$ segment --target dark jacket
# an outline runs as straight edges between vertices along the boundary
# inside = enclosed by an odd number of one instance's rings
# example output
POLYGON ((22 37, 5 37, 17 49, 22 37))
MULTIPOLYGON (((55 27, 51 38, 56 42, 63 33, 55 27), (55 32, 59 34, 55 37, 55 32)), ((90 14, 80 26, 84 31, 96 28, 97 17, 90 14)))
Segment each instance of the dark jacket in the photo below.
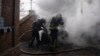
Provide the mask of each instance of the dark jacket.
POLYGON ((58 17, 53 17, 50 23, 50 29, 56 29, 59 25, 63 25, 64 24, 63 19, 62 17, 56 18, 58 17))

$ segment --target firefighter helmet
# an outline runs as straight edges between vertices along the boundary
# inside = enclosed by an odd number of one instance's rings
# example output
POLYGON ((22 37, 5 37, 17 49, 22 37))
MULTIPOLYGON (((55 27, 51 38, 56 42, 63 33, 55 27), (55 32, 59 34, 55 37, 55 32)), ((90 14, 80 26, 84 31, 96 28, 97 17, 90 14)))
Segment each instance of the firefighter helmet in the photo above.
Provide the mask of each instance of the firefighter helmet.
POLYGON ((41 24, 42 23, 46 23, 46 21, 43 17, 42 19, 40 19, 41 24))

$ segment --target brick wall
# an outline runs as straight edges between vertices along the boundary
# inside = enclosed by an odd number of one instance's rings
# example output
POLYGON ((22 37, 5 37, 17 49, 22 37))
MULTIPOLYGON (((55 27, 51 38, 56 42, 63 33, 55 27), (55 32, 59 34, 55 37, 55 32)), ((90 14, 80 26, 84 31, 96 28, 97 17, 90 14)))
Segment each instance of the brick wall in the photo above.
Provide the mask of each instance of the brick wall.
POLYGON ((28 15, 28 16, 25 17, 27 19, 25 21, 21 21, 21 23, 20 23, 20 29, 19 30, 20 30, 20 35, 21 36, 19 41, 19 43, 20 41, 24 41, 31 37, 31 32, 26 33, 27 31, 32 29, 32 20, 30 19, 32 17, 28 15), (27 18, 28 17, 28 18, 27 18), (23 34, 24 34, 24 35, 23 34), (23 36, 22 35, 23 35, 23 36))
POLYGON ((4 35, 0 37, 0 53, 1 53, 7 49, 10 49, 8 48, 12 47, 12 39, 11 41, 12 38, 11 37, 12 33, 4 33, 4 35))
POLYGON ((27 18, 27 19, 23 21, 21 19, 20 26, 20 35, 26 31, 33 29, 32 28, 32 20, 30 18, 32 17, 28 15, 29 16, 27 16, 23 19, 27 18))
MULTIPOLYGON (((13 5, 12 7, 13 3, 13 0, 2 0, 2 11, 1 15, 4 19, 5 28, 7 26, 12 26, 12 17, 13 5)), ((3 36, 0 37, 0 50, 1 52, 5 51, 5 50, 10 48, 11 46, 12 48, 12 33, 11 32, 9 33, 4 33, 3 36)))
POLYGON ((14 0, 2 0, 2 11, 1 11, 1 15, 4 18, 4 24, 6 28, 6 26, 11 26, 11 27, 14 27, 15 30, 14 34, 13 32, 8 33, 7 32, 2 35, 2 36, 0 36, 0 53, 4 51, 7 49, 11 48, 11 47, 13 47, 13 41, 16 41, 16 40, 13 40, 14 37, 17 37, 19 33, 18 33, 18 27, 19 27, 18 21, 19 21, 19 10, 18 9, 19 9, 19 0, 15 0, 17 2, 15 3, 15 14, 13 15, 13 9, 14 7, 13 7, 13 2, 14 0), (16 8, 18 8, 16 9, 16 8), (15 15, 15 16, 14 15, 15 15), (14 16, 14 17, 13 16, 14 16), (14 20, 14 21, 13 21, 14 20), (13 36, 14 35, 14 36, 13 36))
MULTIPOLYGON (((4 19, 5 28, 6 26, 10 26, 14 28, 14 32, 7 33, 7 32, 2 35, 2 37, 0 34, 0 54, 4 51, 13 47, 13 44, 17 45, 18 42, 19 44, 18 40, 17 40, 22 33, 28 30, 31 30, 33 20, 31 20, 35 18, 34 15, 30 15, 28 19, 23 20, 25 21, 20 21, 19 23, 19 0, 15 0, 15 14, 13 16, 13 7, 14 9, 13 5, 14 3, 13 2, 14 0, 2 0, 2 10, 1 15, 4 19)), ((29 38, 30 34, 29 34, 25 34, 28 35, 29 38)))
POLYGON ((21 20, 20 23, 20 27, 19 25, 20 29, 20 34, 24 33, 25 31, 30 30, 32 29, 32 25, 33 21, 37 20, 36 19, 36 16, 33 10, 30 10, 29 13, 29 15, 28 15, 21 20))
POLYGON ((30 38, 31 40, 32 32, 28 30, 32 30, 32 25, 33 21, 37 20, 36 19, 34 14, 30 13, 28 14, 30 15, 28 15, 21 20, 20 23, 20 27, 19 25, 20 29, 19 28, 20 32, 20 36, 24 33, 25 33, 20 40, 23 41, 29 41, 30 38), (30 32, 27 32, 28 31, 30 32))
POLYGON ((14 38, 15 42, 14 40, 16 46, 18 42, 19 41, 15 40, 19 38, 19 12, 20 0, 15 0, 15 12, 14 23, 14 27, 15 31, 14 34, 14 38))

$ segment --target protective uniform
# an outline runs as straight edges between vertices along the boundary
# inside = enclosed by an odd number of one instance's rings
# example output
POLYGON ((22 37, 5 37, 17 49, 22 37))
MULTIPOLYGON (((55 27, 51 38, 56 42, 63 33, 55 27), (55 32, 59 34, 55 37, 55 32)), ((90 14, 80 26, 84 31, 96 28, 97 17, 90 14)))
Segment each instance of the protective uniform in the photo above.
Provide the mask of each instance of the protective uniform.
POLYGON ((58 31, 58 27, 59 25, 63 25, 64 23, 62 18, 61 15, 59 17, 55 16, 57 17, 53 17, 50 23, 50 35, 52 39, 52 45, 56 47, 57 43, 58 31))
POLYGON ((32 32, 32 39, 30 43, 29 42, 29 47, 32 47, 33 46, 33 42, 35 39, 36 37, 37 45, 39 45, 40 44, 39 33, 40 30, 45 29, 47 28, 44 27, 45 21, 46 23, 45 19, 41 19, 37 20, 37 21, 33 23, 32 32))

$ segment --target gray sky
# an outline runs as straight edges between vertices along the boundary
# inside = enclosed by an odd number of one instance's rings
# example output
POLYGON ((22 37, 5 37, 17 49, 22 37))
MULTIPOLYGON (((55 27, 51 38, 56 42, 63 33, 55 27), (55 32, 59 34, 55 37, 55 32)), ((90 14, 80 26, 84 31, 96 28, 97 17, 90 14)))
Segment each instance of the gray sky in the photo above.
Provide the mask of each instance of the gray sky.
MULTIPOLYGON (((36 3, 33 3, 33 7, 32 5, 33 9, 34 10, 35 10, 37 14, 41 17, 51 17, 48 15, 53 15, 59 13, 63 13, 61 12, 69 11, 67 12, 74 10, 75 2, 77 0, 34 0, 32 1, 36 3), (72 8, 73 8, 73 9, 72 10, 72 8)), ((20 1, 25 3, 24 4, 23 6, 25 11, 30 9, 30 0, 22 0, 20 1)), ((28 14, 27 12, 26 14, 28 14)))

